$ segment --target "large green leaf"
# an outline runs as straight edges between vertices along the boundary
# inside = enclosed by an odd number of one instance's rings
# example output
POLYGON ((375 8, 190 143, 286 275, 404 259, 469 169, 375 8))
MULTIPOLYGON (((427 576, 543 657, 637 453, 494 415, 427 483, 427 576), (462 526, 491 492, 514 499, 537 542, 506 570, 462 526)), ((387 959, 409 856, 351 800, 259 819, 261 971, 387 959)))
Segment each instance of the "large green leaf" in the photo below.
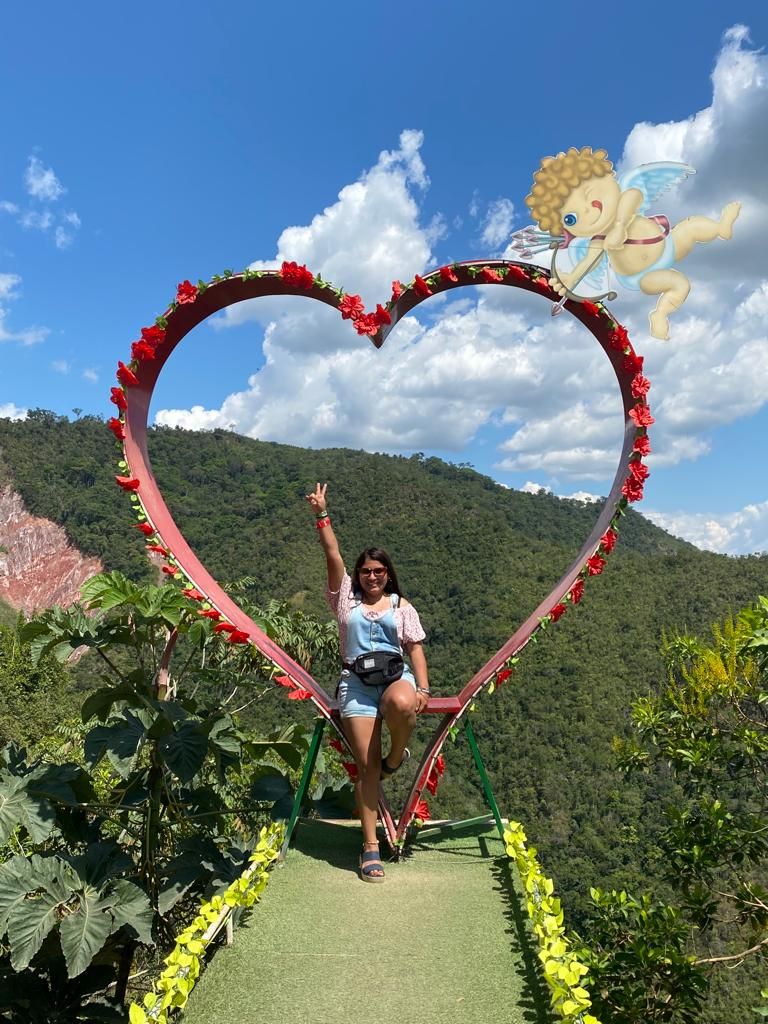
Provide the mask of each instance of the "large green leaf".
POLYGON ((118 879, 111 888, 113 892, 112 903, 113 931, 125 926, 131 929, 139 941, 146 944, 153 944, 152 932, 153 916, 152 908, 146 893, 137 885, 125 879, 118 879))
POLYGON ((81 880, 89 885, 99 888, 103 887, 107 882, 130 870, 133 862, 125 851, 113 839, 89 844, 84 853, 70 860, 70 864, 81 880))
POLYGON ((86 698, 81 709, 81 717, 84 724, 94 717, 98 717, 102 722, 106 721, 113 706, 117 702, 124 702, 138 706, 141 702, 134 688, 124 683, 119 686, 100 688, 86 698))
POLYGON ((71 896, 75 876, 68 864, 55 857, 45 858, 34 856, 29 859, 26 877, 21 872, 17 877, 17 896, 21 888, 26 888, 26 897, 22 900, 14 899, 8 915, 7 933, 11 950, 11 962, 16 971, 24 970, 39 950, 46 937, 58 920, 59 910, 71 896))
POLYGON ((87 580, 81 587, 81 595, 89 608, 99 608, 105 611, 125 603, 134 603, 141 594, 141 590, 121 573, 115 571, 110 573, 102 573, 87 580))
POLYGON ((0 776, 0 843, 5 843, 17 826, 22 825, 35 843, 41 843, 50 835, 55 823, 55 815, 52 807, 46 800, 32 795, 27 791, 27 779, 2 772, 0 776))
POLYGON ((157 747, 166 764, 175 775, 183 782, 189 782, 201 769, 208 749, 207 736, 202 733, 196 722, 185 722, 175 728, 174 732, 160 740, 157 747))
POLYGON ((68 906, 68 912, 60 921, 60 939, 69 977, 73 978, 82 973, 101 949, 113 928, 113 922, 109 900, 105 900, 96 888, 86 885, 77 895, 76 910, 68 906))
POLYGON ((96 726, 87 734, 84 745, 85 757, 93 767, 106 754, 109 761, 122 778, 126 778, 130 772, 139 744, 145 736, 147 730, 138 716, 125 709, 122 719, 107 726, 96 726))
POLYGON ((275 769, 271 769, 255 780, 250 793, 251 799, 257 802, 276 801, 293 794, 291 784, 287 777, 275 769))

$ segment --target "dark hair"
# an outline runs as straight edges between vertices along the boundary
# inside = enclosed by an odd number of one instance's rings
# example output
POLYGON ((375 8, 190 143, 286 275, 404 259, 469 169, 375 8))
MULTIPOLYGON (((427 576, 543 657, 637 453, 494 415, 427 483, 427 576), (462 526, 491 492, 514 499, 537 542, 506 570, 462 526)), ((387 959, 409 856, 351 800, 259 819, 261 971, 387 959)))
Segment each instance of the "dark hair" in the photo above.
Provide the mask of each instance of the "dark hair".
POLYGON ((352 576, 352 588, 355 593, 361 592, 359 570, 367 559, 381 562, 387 570, 387 581, 384 588, 385 593, 394 593, 401 597, 403 596, 400 587, 390 556, 383 548, 371 547, 364 550, 358 557, 355 563, 352 576))

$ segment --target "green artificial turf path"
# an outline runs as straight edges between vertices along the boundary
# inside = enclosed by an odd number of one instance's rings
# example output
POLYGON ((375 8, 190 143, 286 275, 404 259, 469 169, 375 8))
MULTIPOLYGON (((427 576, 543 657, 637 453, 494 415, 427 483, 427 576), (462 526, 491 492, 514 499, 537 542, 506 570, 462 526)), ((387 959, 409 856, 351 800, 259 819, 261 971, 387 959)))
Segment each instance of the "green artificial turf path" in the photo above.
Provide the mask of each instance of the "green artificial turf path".
POLYGON ((218 950, 191 996, 182 1024, 385 1024, 551 1024, 536 971, 536 947, 528 932, 514 866, 507 858, 497 832, 485 831, 416 840, 400 863, 385 863, 385 884, 364 883, 357 877, 360 826, 302 821, 284 866, 275 868, 261 900, 235 930, 234 945, 218 950))

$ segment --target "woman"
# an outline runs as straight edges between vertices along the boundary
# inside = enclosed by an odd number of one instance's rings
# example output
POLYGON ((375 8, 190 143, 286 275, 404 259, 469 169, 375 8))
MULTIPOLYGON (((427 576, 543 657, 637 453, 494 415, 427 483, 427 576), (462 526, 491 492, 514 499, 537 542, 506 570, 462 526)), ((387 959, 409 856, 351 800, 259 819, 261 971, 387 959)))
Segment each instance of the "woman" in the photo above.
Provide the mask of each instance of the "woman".
POLYGON ((429 690, 427 666, 422 644, 425 635, 415 609, 401 595, 396 573, 386 552, 378 548, 368 548, 357 558, 351 578, 347 573, 328 515, 326 499, 327 484, 317 484, 314 492, 306 497, 315 514, 318 533, 326 558, 328 579, 326 598, 338 619, 343 665, 338 691, 339 706, 345 733, 358 768, 356 791, 363 833, 363 848, 360 860, 360 878, 365 881, 381 883, 384 878, 376 834, 379 781, 393 773, 411 756, 406 744, 415 726, 416 717, 427 705, 429 690), (400 678, 386 686, 367 685, 352 669, 352 663, 360 655, 378 650, 400 655, 404 649, 410 660, 412 671, 406 666, 400 678), (383 759, 381 742, 382 720, 387 724, 391 739, 389 754, 383 759))

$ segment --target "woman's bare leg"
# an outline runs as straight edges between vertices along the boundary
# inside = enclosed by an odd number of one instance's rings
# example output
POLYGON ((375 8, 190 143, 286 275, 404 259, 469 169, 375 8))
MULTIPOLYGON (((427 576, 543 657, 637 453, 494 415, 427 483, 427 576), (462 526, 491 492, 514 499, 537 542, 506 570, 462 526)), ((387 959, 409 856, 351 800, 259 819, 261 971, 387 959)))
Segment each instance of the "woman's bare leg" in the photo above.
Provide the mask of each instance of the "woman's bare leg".
POLYGON ((343 727, 358 768, 358 779, 355 785, 355 789, 362 826, 363 842, 371 847, 377 843, 376 831, 381 761, 381 719, 377 717, 361 717, 343 718, 343 727))
POLYGON ((405 749, 416 723, 416 692, 412 684, 405 680, 399 680, 387 687, 380 702, 379 711, 387 725, 391 739, 391 746, 386 761, 392 769, 397 768, 402 761, 405 749))

